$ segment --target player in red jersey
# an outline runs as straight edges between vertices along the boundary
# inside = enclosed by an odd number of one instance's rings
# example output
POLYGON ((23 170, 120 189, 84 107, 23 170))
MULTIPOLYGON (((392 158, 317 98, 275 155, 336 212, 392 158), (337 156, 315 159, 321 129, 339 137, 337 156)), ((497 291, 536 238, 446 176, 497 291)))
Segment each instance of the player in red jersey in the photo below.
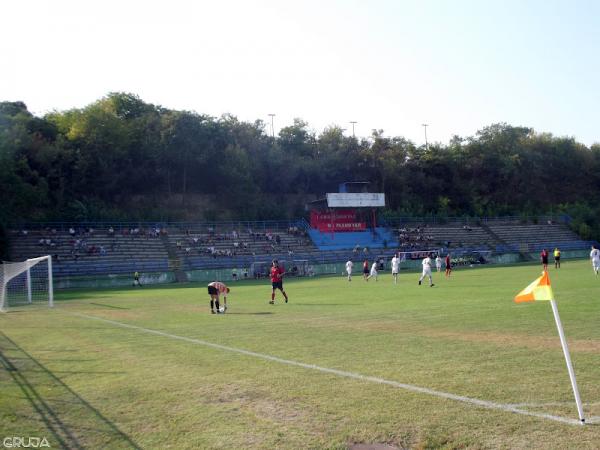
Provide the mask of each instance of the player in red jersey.
POLYGON ((216 281, 208 284, 208 292, 210 296, 211 300, 210 299, 211 313, 213 314, 217 314, 221 313, 220 306, 219 298, 222 293, 223 295, 224 306, 223 313, 227 310, 227 295, 231 290, 223 283, 216 281), (214 307, 216 305, 216 312, 214 308, 214 307))
POLYGON ((272 266, 270 270, 270 274, 272 285, 272 291, 270 304, 274 304, 275 296, 275 292, 278 288, 282 293, 285 299, 285 303, 288 303, 288 297, 286 293, 283 289, 283 277, 285 272, 279 265, 277 260, 273 260, 272 266))
POLYGON ((547 249, 544 248, 541 253, 540 256, 544 271, 547 271, 548 262, 549 254, 547 250, 547 249))
POLYGON ((445 258, 445 269, 446 267, 445 273, 446 277, 449 277, 451 274, 452 270, 451 261, 451 257, 450 253, 448 253, 445 258))
POLYGON ((366 281, 368 281, 369 273, 370 273, 369 264, 368 260, 365 259, 363 263, 363 279, 366 281))

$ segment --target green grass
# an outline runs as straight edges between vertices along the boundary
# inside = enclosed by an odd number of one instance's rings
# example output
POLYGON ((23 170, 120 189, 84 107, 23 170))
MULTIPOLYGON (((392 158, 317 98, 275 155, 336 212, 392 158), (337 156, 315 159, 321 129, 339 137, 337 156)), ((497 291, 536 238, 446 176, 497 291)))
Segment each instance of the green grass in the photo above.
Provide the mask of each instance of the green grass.
MULTIPOLYGON (((54 448, 142 448, 146 449, 247 448, 346 448, 354 443, 388 443, 401 448, 599 448, 600 425, 575 426, 481 407, 379 384, 350 379, 129 329, 72 314, 78 313, 319 366, 362 374, 503 404, 528 404, 527 410, 577 419, 575 404, 550 305, 546 302, 518 305, 512 302, 514 295, 540 274, 539 266, 522 266, 456 270, 450 280, 434 273, 436 287, 417 286, 417 273, 401 273, 399 285, 394 286, 389 273, 367 283, 357 276, 349 284, 342 276, 286 281, 285 286, 291 300, 286 306, 279 293, 276 306, 269 305, 270 287, 266 282, 234 282, 227 315, 209 315, 206 286, 165 287, 58 292, 56 308, 18 308, 0 316, 0 440, 5 436, 45 436, 54 448)), ((600 416, 600 278, 594 277, 587 261, 566 262, 560 271, 551 270, 551 279, 571 351, 586 416, 600 416)))

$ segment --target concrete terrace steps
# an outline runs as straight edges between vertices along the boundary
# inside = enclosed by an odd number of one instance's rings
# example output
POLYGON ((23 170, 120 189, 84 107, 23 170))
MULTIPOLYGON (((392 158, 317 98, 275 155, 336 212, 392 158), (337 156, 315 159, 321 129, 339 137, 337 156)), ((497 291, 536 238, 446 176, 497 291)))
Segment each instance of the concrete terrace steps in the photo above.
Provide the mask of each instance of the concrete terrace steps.
MULTIPOLYGON (((64 230, 51 234, 47 231, 30 231, 27 236, 15 231, 11 232, 11 260, 17 261, 46 254, 58 255, 60 261, 54 263, 56 276, 84 275, 101 276, 139 272, 165 272, 180 273, 178 279, 185 280, 185 271, 218 268, 228 269, 249 267, 254 261, 268 261, 274 258, 286 260, 302 259, 309 260, 311 264, 325 264, 342 261, 351 258, 358 260, 363 258, 362 248, 369 247, 368 259, 390 254, 396 249, 403 251, 417 251, 443 247, 450 241, 452 250, 495 250, 499 252, 539 252, 542 246, 551 249, 555 245, 564 250, 589 248, 590 243, 581 240, 564 225, 502 223, 488 224, 490 232, 484 226, 472 225, 466 227, 453 223, 418 226, 431 239, 412 243, 407 247, 399 246, 396 238, 400 229, 377 229, 377 235, 361 233, 366 241, 358 242, 352 232, 335 234, 333 242, 329 233, 322 233, 317 236, 332 245, 323 245, 320 249, 301 231, 294 235, 292 230, 281 228, 272 232, 273 236, 279 236, 280 244, 265 239, 265 227, 260 229, 258 235, 247 229, 237 231, 236 240, 231 237, 231 232, 236 228, 208 231, 205 226, 200 226, 187 232, 176 226, 167 227, 168 233, 161 236, 117 234, 109 237, 107 229, 97 229, 92 235, 72 237, 64 230), (88 254, 82 250, 75 261, 72 254, 74 239, 85 239, 89 245, 102 246, 106 249, 106 254, 88 254), (220 251, 233 250, 235 240, 240 243, 233 256, 211 256, 206 251, 206 247, 213 246, 220 251), (38 240, 43 237, 51 238, 56 245, 48 247, 39 245, 38 240), (198 245, 190 245, 191 236, 198 236, 198 245), (361 251, 356 253, 352 251, 358 243, 361 251), (178 249, 175 243, 182 240, 182 247, 178 249), (192 250, 188 253, 184 250, 189 244, 192 250), (384 240, 388 241, 388 249, 384 248, 384 240), (501 239, 506 244, 499 244, 501 239)), ((405 228, 416 228, 416 223, 405 228)))
POLYGON ((563 242, 576 241, 580 240, 579 236, 563 225, 553 224, 551 225, 490 225, 489 228, 498 236, 508 244, 530 244, 550 242, 554 241, 559 242, 563 242))

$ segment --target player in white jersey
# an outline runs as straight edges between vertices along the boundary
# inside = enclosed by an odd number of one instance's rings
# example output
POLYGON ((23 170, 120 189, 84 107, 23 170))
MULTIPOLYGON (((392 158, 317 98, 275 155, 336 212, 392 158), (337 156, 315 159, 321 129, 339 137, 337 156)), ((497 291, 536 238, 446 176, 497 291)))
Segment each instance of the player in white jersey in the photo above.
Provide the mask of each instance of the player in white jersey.
POLYGON ((369 276, 368 275, 367 280, 373 277, 374 277, 377 282, 378 278, 378 274, 377 267, 378 263, 376 261, 372 264, 369 276))
POLYGON ((442 271, 441 270, 442 264, 442 260, 439 254, 436 256, 435 263, 437 271, 438 272, 442 271))
POLYGON ((596 275, 598 275, 600 270, 600 251, 594 244, 590 253, 590 257, 592 264, 593 269, 596 275))
POLYGON ((432 274, 431 270, 432 262, 431 258, 428 256, 422 260, 423 271, 418 283, 420 286, 421 284, 423 279, 427 276, 429 279, 430 283, 430 287, 434 286, 432 279, 432 274))
POLYGON ((399 259, 397 252, 391 260, 391 263, 392 273, 394 280, 394 284, 397 284, 397 280, 399 272, 400 266, 400 257, 399 259))
POLYGON ((350 260, 348 260, 345 265, 347 274, 347 277, 348 281, 351 281, 352 271, 353 266, 353 262, 350 260))

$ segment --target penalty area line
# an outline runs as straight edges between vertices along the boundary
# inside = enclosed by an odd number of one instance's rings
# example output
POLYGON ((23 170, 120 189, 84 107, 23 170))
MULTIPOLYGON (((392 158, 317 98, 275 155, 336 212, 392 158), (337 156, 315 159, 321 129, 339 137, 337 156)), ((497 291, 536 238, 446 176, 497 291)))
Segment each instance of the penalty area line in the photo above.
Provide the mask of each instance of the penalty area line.
POLYGON ((198 339, 173 334, 89 315, 80 313, 68 312, 67 314, 111 324, 120 327, 194 344, 244 355, 260 359, 320 372, 361 381, 386 385, 412 392, 424 394, 431 396, 452 400, 493 410, 497 410, 524 415, 572 425, 581 425, 580 420, 525 410, 509 404, 502 404, 454 394, 418 386, 352 372, 329 368, 287 359, 214 343, 198 339))

